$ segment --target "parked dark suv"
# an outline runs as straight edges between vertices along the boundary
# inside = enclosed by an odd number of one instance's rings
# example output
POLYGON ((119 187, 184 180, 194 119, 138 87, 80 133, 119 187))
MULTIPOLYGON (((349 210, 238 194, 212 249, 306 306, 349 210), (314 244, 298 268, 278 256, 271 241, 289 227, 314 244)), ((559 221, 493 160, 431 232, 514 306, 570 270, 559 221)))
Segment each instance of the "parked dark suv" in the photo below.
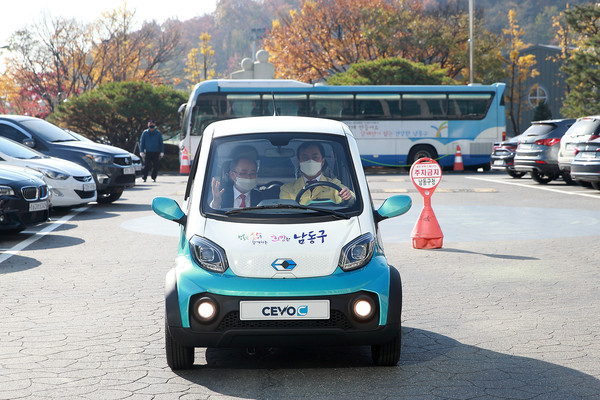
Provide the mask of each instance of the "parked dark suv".
POLYGON ((515 171, 529 172, 532 178, 539 183, 544 184, 556 179, 562 175, 558 163, 558 153, 561 139, 570 126, 575 123, 575 119, 561 119, 557 120, 535 121, 520 137, 519 144, 516 151, 514 161, 514 167, 515 171))
POLYGON ((91 142, 79 141, 62 129, 42 119, 27 116, 7 115, 0 115, 0 135, 29 146, 43 153, 51 156, 65 159, 79 164, 90 170, 96 182, 98 195, 97 203, 111 203, 120 198, 124 189, 135 185, 135 172, 130 154, 124 150, 111 146, 101 145, 91 142))

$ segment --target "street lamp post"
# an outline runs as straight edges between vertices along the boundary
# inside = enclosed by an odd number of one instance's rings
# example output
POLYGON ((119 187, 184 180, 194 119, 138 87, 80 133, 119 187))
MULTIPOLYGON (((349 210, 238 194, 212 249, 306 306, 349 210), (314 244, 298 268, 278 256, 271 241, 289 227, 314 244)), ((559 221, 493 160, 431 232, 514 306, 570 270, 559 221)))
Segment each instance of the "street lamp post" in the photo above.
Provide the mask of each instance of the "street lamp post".
POLYGON ((474 46, 473 35, 473 4, 474 0, 469 0, 469 83, 472 84, 474 83, 473 58, 473 50, 474 46))

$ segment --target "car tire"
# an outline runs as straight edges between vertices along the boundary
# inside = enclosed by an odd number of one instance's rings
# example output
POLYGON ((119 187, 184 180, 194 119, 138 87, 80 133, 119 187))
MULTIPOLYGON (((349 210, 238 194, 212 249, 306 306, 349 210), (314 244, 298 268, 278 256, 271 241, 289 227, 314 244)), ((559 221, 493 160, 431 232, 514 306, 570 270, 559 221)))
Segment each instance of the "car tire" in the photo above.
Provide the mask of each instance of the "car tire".
POLYGON ((562 172, 561 175, 562 177, 564 182, 568 185, 572 185, 576 184, 575 180, 572 178, 570 173, 566 172, 562 172))
POLYGON ((555 179, 555 176, 551 175, 546 175, 542 174, 537 171, 531 171, 530 173, 533 180, 540 184, 546 184, 555 179))
POLYGON ((408 155, 408 163, 411 165, 419 159, 422 158, 430 158, 435 160, 439 157, 436 151, 432 146, 426 145, 417 145, 411 149, 408 155))
POLYGON ((195 348, 182 346, 174 340, 170 333, 166 317, 165 318, 165 348, 167 363, 172 370, 180 370, 193 368, 194 360, 194 356, 195 348))
POLYGON ((507 171, 508 175, 512 177, 512 178, 519 179, 523 177, 527 172, 508 170, 507 171))
POLYGON ((401 352, 401 331, 399 330, 397 334, 393 339, 386 343, 379 345, 372 345, 371 348, 372 358, 375 365, 380 366, 396 366, 400 358, 401 352))
POLYGON ((108 204, 112 203, 116 201, 121 197, 123 193, 123 189, 114 189, 116 190, 109 194, 98 194, 97 203, 102 204, 108 204))
POLYGON ((600 182, 592 182, 591 184, 594 189, 599 190, 600 190, 600 182))

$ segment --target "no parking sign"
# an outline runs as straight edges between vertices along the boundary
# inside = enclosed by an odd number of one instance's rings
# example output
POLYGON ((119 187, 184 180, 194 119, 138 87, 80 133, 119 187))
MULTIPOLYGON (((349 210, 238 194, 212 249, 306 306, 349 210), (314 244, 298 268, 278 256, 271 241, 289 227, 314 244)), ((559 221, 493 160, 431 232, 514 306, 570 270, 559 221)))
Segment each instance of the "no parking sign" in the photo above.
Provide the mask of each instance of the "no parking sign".
POLYGON ((424 205, 418 220, 414 227, 411 235, 413 248, 418 249, 426 249, 441 248, 443 244, 443 234, 431 206, 431 196, 441 181, 442 173, 441 168, 437 162, 430 158, 421 158, 412 165, 410 171, 411 180, 423 197, 424 201, 424 205))

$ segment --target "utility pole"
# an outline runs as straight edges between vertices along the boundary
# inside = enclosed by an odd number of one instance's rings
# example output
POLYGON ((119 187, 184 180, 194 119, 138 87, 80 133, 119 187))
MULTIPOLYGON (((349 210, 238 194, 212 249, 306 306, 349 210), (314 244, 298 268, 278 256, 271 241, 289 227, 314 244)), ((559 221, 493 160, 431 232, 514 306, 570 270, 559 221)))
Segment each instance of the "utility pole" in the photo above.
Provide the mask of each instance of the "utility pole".
POLYGON ((472 84, 474 83, 473 58, 474 41, 473 38, 473 6, 474 0, 469 0, 469 83, 472 84))

